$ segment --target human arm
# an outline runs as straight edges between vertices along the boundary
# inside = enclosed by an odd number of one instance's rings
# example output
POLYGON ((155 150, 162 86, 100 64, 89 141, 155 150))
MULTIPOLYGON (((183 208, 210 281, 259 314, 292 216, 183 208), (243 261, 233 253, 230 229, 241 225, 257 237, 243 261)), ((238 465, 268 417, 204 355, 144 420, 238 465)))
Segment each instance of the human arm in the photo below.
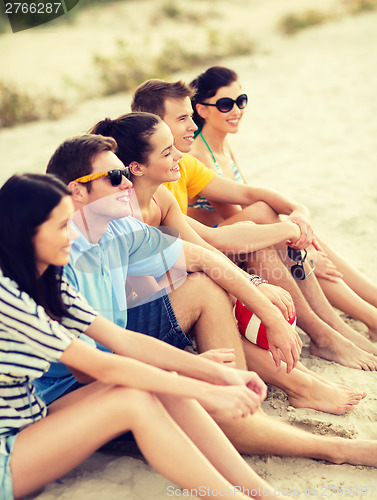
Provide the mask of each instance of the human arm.
MULTIPOLYGON (((239 378, 239 383, 232 386, 214 385, 207 382, 179 375, 174 372, 169 372, 131 358, 103 352, 87 345, 75 338, 59 359, 71 369, 78 369, 94 379, 102 382, 107 385, 122 385, 140 390, 196 399, 209 411, 231 411, 235 418, 254 412, 259 406, 266 393, 265 386, 256 374, 251 374, 243 379, 239 378), (254 391, 258 387, 260 391, 254 391)), ((238 371, 226 367, 226 370, 237 372, 238 371)))
MULTIPOLYGON (((178 349, 166 343, 146 335, 121 328, 99 315, 88 328, 85 333, 99 343, 105 346, 112 351, 118 354, 124 355, 155 366, 165 370, 175 371, 184 375, 218 385, 238 384, 244 380, 245 375, 243 371, 231 369, 223 364, 215 362, 205 356, 197 356, 183 350, 178 349)), ((233 360, 233 354, 229 352, 226 357, 233 360)))
POLYGON ((202 357, 214 361, 218 363, 223 363, 228 365, 226 366, 235 366, 235 356, 233 348, 213 348, 215 349, 210 349, 198 355, 202 357))
MULTIPOLYGON (((235 360, 234 349, 217 348, 208 350, 198 355, 201 358, 213 361, 217 363, 222 363, 229 367, 235 367, 235 360)), ((79 370, 70 367, 70 371, 75 378, 79 383, 86 384, 90 383, 95 380, 86 374, 79 370)))
POLYGON ((285 221, 273 224, 255 224, 251 221, 239 222, 230 225, 212 228, 205 225, 188 216, 184 216, 189 224, 205 241, 223 252, 230 251, 238 253, 250 253, 287 240, 291 245, 295 246, 296 242, 300 239, 301 231, 298 225, 287 219, 285 221))
POLYGON ((212 244, 206 241, 205 234, 205 228, 212 229, 197 223, 204 227, 200 235, 189 223, 189 218, 183 214, 177 201, 171 192, 162 184, 155 193, 155 197, 158 201, 163 213, 163 218, 161 222, 163 226, 173 227, 178 230, 180 236, 183 240, 191 242, 213 251, 216 250, 212 244))
MULTIPOLYGON (((237 224, 220 228, 209 228, 198 222, 193 220, 193 225, 199 229, 204 237, 199 236, 190 225, 190 218, 183 215, 178 204, 173 196, 165 186, 160 186, 156 194, 160 205, 163 209, 163 224, 173 227, 178 230, 183 240, 199 245, 204 248, 217 252, 221 251, 206 242, 206 235, 211 232, 223 234, 222 239, 227 242, 228 249, 234 252, 233 243, 238 244, 238 238, 246 239, 242 230, 246 225, 250 232, 255 228, 258 233, 260 227, 250 222, 239 223, 242 228, 237 228, 237 224)), ((278 287, 272 285, 264 284, 262 292, 275 305, 279 308, 287 321, 294 313, 294 305, 289 293, 278 287)), ((299 237, 300 233, 298 225, 290 222, 284 222, 275 225, 290 227, 295 240, 299 237)), ((228 261, 249 279, 249 274, 237 267, 232 260, 228 261)), ((267 235, 267 229, 276 224, 264 226, 263 231, 267 235)), ((267 245, 263 245, 262 248, 267 245)))
POLYGON ((259 291, 266 297, 270 300, 271 303, 277 307, 281 312, 286 320, 287 321, 291 318, 295 316, 296 313, 294 303, 290 294, 284 289, 278 286, 267 283, 261 283, 258 287, 259 291))
POLYGON ((232 180, 216 176, 203 188, 200 194, 205 197, 210 201, 232 204, 238 204, 245 206, 253 204, 259 201, 263 201, 269 205, 278 214, 288 215, 288 218, 293 222, 299 225, 301 232, 301 237, 294 244, 299 248, 304 248, 312 242, 313 232, 311 225, 309 210, 303 205, 296 202, 290 198, 276 191, 264 188, 251 186, 247 184, 242 184, 232 180))
MULTIPOLYGON (((164 207, 164 212, 163 225, 172 226, 178 230, 183 240, 196 244, 213 251, 221 251, 205 242, 207 233, 220 233, 223 241, 227 241, 227 249, 236 252, 234 248, 234 244, 238 245, 240 239, 246 240, 252 236, 245 236, 244 228, 247 227, 249 233, 255 229, 258 233, 261 226, 256 225, 250 222, 245 222, 219 228, 210 228, 192 219, 193 223, 201 232, 204 238, 200 236, 192 228, 190 224, 190 218, 183 215, 178 204, 173 196, 165 186, 161 186, 158 191, 158 198, 160 205, 164 207), (241 228, 237 227, 240 224, 241 228)), ((295 314, 294 305, 289 293, 279 287, 272 285, 264 284, 262 292, 272 303, 278 307, 287 320, 295 314)), ((294 240, 298 239, 300 235, 299 225, 288 221, 281 223, 263 226, 262 231, 266 236, 268 229, 272 226, 280 226, 280 236, 282 233, 282 226, 291 230, 294 240)), ((249 278, 248 274, 236 266, 232 261, 228 261, 240 272, 249 278)), ((272 233, 279 234, 276 230, 272 233)), ((260 245, 263 248, 268 245, 260 245)))
POLYGON ((186 269, 191 272, 200 271, 204 272, 207 276, 232 295, 238 298, 242 303, 256 314, 266 326, 268 339, 272 355, 277 366, 280 366, 281 358, 287 362, 287 370, 289 373, 298 361, 301 350, 302 343, 297 333, 285 320, 278 308, 274 307, 271 303, 248 279, 242 272, 230 263, 223 257, 215 253, 188 243, 184 241, 185 263, 186 269))
MULTIPOLYGON (((242 246, 242 240, 249 239, 245 234, 245 228, 261 234, 258 229, 262 228, 262 232, 266 235, 268 228, 272 229, 271 233, 276 234, 281 233, 281 226, 276 232, 274 226, 280 226, 285 225, 289 226, 295 236, 292 241, 297 240, 296 236, 300 234, 299 226, 288 221, 276 224, 261 226, 248 222, 244 222, 222 227, 214 228, 209 228, 198 222, 192 219, 189 222, 193 221, 193 227, 197 227, 204 235, 204 239, 210 239, 212 243, 222 241, 221 249, 215 245, 213 245, 226 253, 228 257, 236 257, 245 252, 257 250, 257 248, 248 249, 242 246), (210 238, 207 237, 210 233, 210 238)), ((292 317, 295 313, 294 303, 289 293, 280 287, 265 283, 259 289, 273 304, 279 308, 286 320, 292 317)), ((235 264, 232 260, 228 261, 236 268, 238 272, 243 273, 249 280, 249 275, 235 264)), ((269 245, 261 244, 260 248, 264 248, 269 245)), ((203 247, 208 249, 208 245, 201 245, 203 247)), ((186 240, 195 243, 193 239, 186 240)), ((184 216, 187 220, 191 218, 184 216)), ((247 241, 244 241, 245 246, 247 241)))

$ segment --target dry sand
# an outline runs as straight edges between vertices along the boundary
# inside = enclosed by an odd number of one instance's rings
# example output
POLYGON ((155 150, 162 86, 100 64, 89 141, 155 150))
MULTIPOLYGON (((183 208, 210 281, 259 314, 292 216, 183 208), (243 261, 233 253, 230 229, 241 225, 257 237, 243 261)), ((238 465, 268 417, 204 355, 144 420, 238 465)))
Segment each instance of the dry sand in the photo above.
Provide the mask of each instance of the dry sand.
MULTIPOLYGON (((254 23, 260 50, 252 57, 238 58, 223 62, 238 72, 250 100, 240 133, 232 138, 239 162, 250 182, 275 188, 310 206, 314 225, 318 233, 373 279, 377 280, 376 219, 377 195, 377 13, 371 13, 347 18, 305 31, 291 39, 274 35, 273 25, 283 10, 281 1, 248 2, 248 14, 254 23)), ((349 369, 309 356, 307 338, 304 334, 303 364, 329 379, 368 392, 367 398, 345 416, 335 416, 315 411, 290 407, 284 393, 271 387, 263 407, 267 413, 296 427, 322 435, 335 435, 353 439, 364 438, 377 439, 377 415, 376 374, 349 369)), ((65 499, 76 500, 103 499, 166 499, 168 482, 138 458, 96 453, 81 466, 36 496, 37 500, 65 499)), ((2 163, 1 182, 15 171, 43 171, 49 156, 61 140, 87 129, 91 124, 107 115, 115 117, 129 108, 129 96, 122 95, 84 103, 73 114, 57 122, 42 122, 0 131, 0 144, 2 163)), ((301 458, 259 457, 245 457, 248 463, 277 489, 292 490, 290 496, 304 499, 330 497, 332 485, 343 488, 332 497, 346 496, 345 487, 354 488, 349 496, 356 498, 377 498, 377 471, 372 468, 333 464, 301 458), (366 495, 356 494, 357 487, 368 486, 366 495)), ((303 2, 286 1, 285 8, 301 8, 303 2)), ((353 327, 364 333, 366 328, 360 322, 352 321, 353 327)), ((199 70, 183 75, 188 81, 199 70)), ((304 5, 317 4, 324 6, 323 2, 308 2, 304 5)))

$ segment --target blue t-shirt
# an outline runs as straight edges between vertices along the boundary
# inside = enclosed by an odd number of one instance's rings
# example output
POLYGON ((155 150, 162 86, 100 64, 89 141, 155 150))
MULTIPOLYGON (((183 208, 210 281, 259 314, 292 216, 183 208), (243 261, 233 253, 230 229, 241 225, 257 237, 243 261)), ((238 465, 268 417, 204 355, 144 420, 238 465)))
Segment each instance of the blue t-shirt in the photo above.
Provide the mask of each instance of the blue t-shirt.
MULTIPOLYGON (((127 276, 152 277, 159 278, 175 264, 182 252, 182 240, 162 233, 159 229, 147 225, 131 217, 126 217, 111 222, 103 235, 97 244, 91 244, 77 228, 79 237, 73 241, 70 256, 70 262, 64 269, 65 275, 76 290, 80 291, 94 309, 101 315, 120 326, 126 329, 127 319, 127 293, 126 288, 127 276)), ((58 398, 66 392, 77 382, 64 364, 54 362, 47 373, 35 381, 36 389, 39 396, 48 404, 58 398)), ((94 345, 94 341, 87 336, 83 336, 84 340, 94 345)), ((140 288, 147 288, 142 283, 140 288)))
POLYGON ((126 217, 111 222, 98 244, 90 244, 82 234, 73 242, 70 259, 70 263, 65 269, 65 274, 72 285, 82 293, 92 307, 96 309, 98 313, 122 327, 126 329, 127 319, 127 296, 126 285, 128 276, 146 277, 150 276, 158 278, 171 268, 177 261, 182 251, 182 240, 162 233, 159 229, 147 225, 131 217, 126 217))

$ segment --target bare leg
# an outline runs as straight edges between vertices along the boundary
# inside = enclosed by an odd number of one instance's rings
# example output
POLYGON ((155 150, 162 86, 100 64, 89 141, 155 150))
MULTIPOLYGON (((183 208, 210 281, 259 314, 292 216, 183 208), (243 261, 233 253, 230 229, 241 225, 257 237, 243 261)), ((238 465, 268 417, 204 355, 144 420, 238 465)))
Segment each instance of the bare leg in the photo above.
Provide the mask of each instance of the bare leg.
POLYGON ((285 363, 277 368, 269 352, 258 347, 245 339, 243 343, 246 357, 249 369, 255 371, 265 382, 276 386, 282 389, 288 396, 289 402, 292 406, 302 408, 310 408, 334 414, 342 414, 350 410, 364 398, 366 394, 362 392, 355 392, 350 389, 333 384, 320 377, 317 378, 314 373, 307 369, 300 364, 287 375, 285 363))
POLYGON ((285 369, 278 370, 268 352, 263 350, 244 340, 243 345, 235 324, 229 300, 224 292, 205 277, 201 275, 196 279, 190 279, 181 287, 170 294, 171 301, 180 326, 187 331, 196 320, 194 328, 199 352, 218 347, 236 347, 240 353, 238 357, 238 367, 246 369, 246 365, 243 350, 245 346, 249 368, 255 370, 267 382, 282 388, 288 395, 293 406, 300 407, 309 407, 328 412, 340 414, 350 409, 362 399, 362 393, 357 393, 346 388, 331 386, 297 370, 293 370, 291 374, 282 373, 285 369), (187 300, 187 296, 191 297, 190 303, 187 300), (207 297, 211 297, 211 301, 207 301, 207 297))
POLYGON ((327 460, 336 464, 345 463, 356 465, 361 465, 377 466, 377 441, 355 440, 314 435, 267 416, 260 409, 259 411, 239 421, 233 422, 222 420, 217 420, 220 426, 239 451, 246 454, 259 454, 289 456, 297 456, 327 460))
MULTIPOLYGON (((369 335, 373 340, 377 340, 377 309, 371 306, 377 306, 377 286, 369 280, 361 273, 322 241, 320 242, 328 256, 334 263, 343 275, 343 281, 339 279, 338 283, 332 283, 324 279, 319 282, 313 274, 297 284, 309 305, 320 318, 331 327, 357 346, 369 353, 377 355, 377 347, 347 325, 333 309, 327 299, 329 298, 331 304, 355 318, 365 322, 369 329, 369 335)), ((279 221, 277 214, 268 206, 256 206, 251 206, 259 212, 254 218, 256 222, 274 223, 279 221)), ((286 245, 282 244, 275 245, 278 250, 280 257, 288 268, 293 264, 287 256, 286 245)), ((315 338, 311 338, 316 343, 315 338)), ((248 208, 251 213, 251 207, 248 208)))
POLYGON ((327 298, 333 306, 343 311, 348 315, 365 323, 369 330, 369 335, 372 340, 377 341, 377 308, 367 302, 358 296, 343 280, 339 280, 337 283, 331 282, 327 279, 319 278, 318 281, 327 298))
POLYGON ((234 318, 230 301, 225 291, 201 273, 194 273, 189 275, 184 284, 169 295, 174 311, 180 326, 186 333, 193 328, 199 352, 203 352, 213 348, 234 348, 236 357, 236 367, 246 370, 246 363, 241 340, 234 318))
MULTIPOLYGON (((327 280, 320 280, 320 285, 330 303, 347 314, 362 321, 368 326, 371 339, 377 341, 377 309, 377 286, 325 243, 320 241, 323 248, 329 257, 343 275, 344 282, 351 290, 341 286, 341 281, 337 284, 331 283, 327 280), (355 296, 350 292, 354 290, 355 296), (368 303, 374 307, 368 307, 368 303), (359 299, 354 300, 357 295, 359 299)), ((357 346, 369 353, 377 354, 377 347, 369 343, 358 334, 342 322, 341 318, 336 319, 331 315, 329 305, 322 295, 319 296, 315 293, 307 294, 307 288, 312 286, 313 279, 303 285, 301 290, 308 301, 310 296, 315 303, 309 302, 311 307, 321 309, 322 315, 318 313, 320 317, 357 346)), ((239 211, 234 215, 222 221, 219 225, 224 226, 245 221, 252 221, 258 224, 276 223, 280 222, 279 217, 271 207, 263 202, 258 202, 239 211)), ((285 249, 284 245, 280 244, 280 249, 285 249)), ((345 350, 340 345, 337 350, 345 350)), ((344 352, 342 358, 344 359, 344 352)))
MULTIPOLYGON (((236 347, 242 354, 245 347, 249 368, 255 370, 267 382, 282 388, 288 395, 292 406, 314 408, 318 410, 341 414, 350 409, 362 399, 363 393, 355 392, 346 388, 341 388, 318 380, 314 377, 294 369, 291 374, 286 374, 283 368, 278 370, 268 352, 263 350, 244 340, 243 345, 237 330, 229 302, 225 293, 201 274, 197 279, 188 280, 184 285, 173 292, 170 296, 175 313, 181 327, 187 331, 196 320, 195 330, 199 352, 216 347, 236 347), (192 298, 188 303, 187 296, 192 298), (207 297, 211 297, 211 301, 207 301, 207 297), (214 327, 214 325, 221 325, 221 327, 214 327)), ((240 361, 237 366, 246 369, 243 353, 240 361)))
MULTIPOLYGON (((251 253, 248 265, 252 266, 253 270, 271 283, 282 287, 290 293, 295 304, 297 315, 297 324, 311 337, 311 352, 315 355, 338 363, 348 367, 369 370, 377 369, 377 360, 374 355, 361 349, 344 335, 353 335, 353 330, 349 331, 349 327, 345 325, 334 311, 321 290, 313 274, 303 281, 301 290, 280 259, 277 253, 273 248, 251 253), (309 284, 311 277, 313 281, 309 284), (340 333, 337 328, 342 329, 340 333)), ((370 345, 373 353, 374 345, 355 331, 356 339, 363 343, 364 339, 370 345)))
MULTIPOLYGON (((75 392, 80 393, 69 397, 70 404, 65 406, 63 397, 55 409, 45 418, 21 431, 16 440, 11 459, 12 478, 15 498, 21 498, 49 482, 63 475, 80 463, 104 443, 127 430, 131 429, 143 454, 153 467, 170 480, 185 488, 198 488, 203 486, 212 490, 232 486, 208 461, 164 409, 157 397, 148 393, 121 387, 107 387, 97 383, 75 392)), ((212 445, 216 449, 217 441, 212 445)), ((210 494, 204 498, 212 498, 210 494)), ((236 495, 240 500, 242 495, 236 495)))
MULTIPOLYGON (((353 329, 343 321, 337 312, 333 309, 321 287, 315 275, 311 274, 307 279, 297 282, 302 293, 317 316, 322 319, 325 323, 338 332, 358 347, 371 354, 377 355, 377 346, 371 342, 361 334, 353 329)), ((336 283, 331 283, 327 280, 322 280, 335 287, 334 292, 340 302, 342 298, 346 298, 351 303, 354 297, 358 298, 341 280, 336 283)), ((285 248, 281 253, 281 258, 289 267, 292 263, 288 257, 285 248)), ((365 303, 365 306, 372 308, 369 304, 365 303)), ((377 310, 375 310, 376 316, 377 321, 377 310)), ((310 270, 307 267, 307 272, 310 270)))
POLYGON ((259 489, 268 491, 272 494, 269 485, 254 472, 241 457, 231 443, 226 439, 224 439, 224 435, 218 426, 214 424, 213 420, 203 409, 198 403, 192 400, 172 398, 165 395, 159 395, 159 397, 173 418, 193 442, 223 476, 227 478, 231 484, 238 485, 243 485, 249 491, 259 489), (216 447, 212 444, 216 442, 216 447))
MULTIPOLYGON (((322 247, 331 261, 335 264, 337 268, 343 275, 344 282, 361 298, 375 307, 377 307, 377 285, 370 280, 342 257, 342 256, 326 244, 323 240, 319 240, 322 247)), ((281 222, 277 213, 267 204, 263 202, 258 202, 249 206, 223 221, 220 225, 228 225, 237 222, 250 220, 258 224, 264 224, 281 222)))
POLYGON ((324 242, 320 239, 320 243, 327 255, 337 268, 343 275, 344 282, 361 298, 375 307, 377 307, 377 285, 370 280, 324 242))
MULTIPOLYGON (((349 367, 367 370, 373 370, 377 368, 377 360, 373 354, 377 349, 373 344, 345 324, 332 308, 322 291, 314 275, 300 283, 300 288, 280 260, 278 256, 285 262, 287 259, 286 244, 275 245, 278 252, 271 248, 247 254, 247 267, 269 281, 271 283, 282 287, 291 294, 296 307, 298 325, 311 337, 311 350, 313 354, 349 367)), ((280 220, 275 211, 267 204, 263 202, 258 202, 244 209, 222 223, 224 225, 244 220, 251 220, 257 224, 276 223, 280 220)))
MULTIPOLYGON (((374 344, 360 333, 354 330, 344 322, 337 312, 332 308, 328 302, 326 297, 318 283, 316 276, 310 276, 308 279, 301 282, 299 286, 315 313, 332 328, 343 335, 347 339, 361 349, 372 354, 377 355, 377 345, 374 344), (307 281, 309 283, 303 283, 307 281)), ((338 282, 336 285, 339 291, 342 289, 342 283, 338 282)))
MULTIPOLYGON (((296 282, 308 303, 316 315, 334 330, 338 332, 358 347, 370 354, 377 355, 377 345, 375 345, 361 334, 353 329, 343 321, 337 312, 333 309, 321 287, 315 275, 313 273, 304 280, 296 282)), ((278 245, 280 257, 287 267, 291 266, 292 262, 287 256, 286 248, 282 245, 278 245)), ((336 295, 343 290, 343 294, 347 296, 347 289, 352 295, 352 291, 347 287, 342 287, 342 282, 340 281, 337 283, 331 283, 337 288, 336 295)), ((305 263, 306 272, 309 272, 309 266, 305 263)), ((350 295, 349 300, 353 300, 350 295)), ((377 319, 377 309, 376 311, 376 321, 377 319)))

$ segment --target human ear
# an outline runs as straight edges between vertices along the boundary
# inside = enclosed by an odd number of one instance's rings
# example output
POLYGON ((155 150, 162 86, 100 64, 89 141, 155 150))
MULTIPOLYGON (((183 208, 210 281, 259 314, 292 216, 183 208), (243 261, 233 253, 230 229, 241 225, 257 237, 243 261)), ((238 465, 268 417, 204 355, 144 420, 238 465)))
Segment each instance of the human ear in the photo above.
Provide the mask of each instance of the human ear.
POLYGON ((88 193, 87 189, 85 185, 74 181, 71 181, 68 185, 68 187, 71 191, 72 195, 72 199, 74 202, 81 203, 85 203, 87 198, 88 193))
POLYGON ((129 167, 131 174, 135 176, 139 176, 139 177, 144 175, 144 167, 138 163, 136 162, 131 162, 129 165, 129 167))
POLYGON ((208 106, 207 106, 200 104, 196 104, 195 109, 196 107, 196 111, 201 118, 206 119, 208 115, 208 106))

